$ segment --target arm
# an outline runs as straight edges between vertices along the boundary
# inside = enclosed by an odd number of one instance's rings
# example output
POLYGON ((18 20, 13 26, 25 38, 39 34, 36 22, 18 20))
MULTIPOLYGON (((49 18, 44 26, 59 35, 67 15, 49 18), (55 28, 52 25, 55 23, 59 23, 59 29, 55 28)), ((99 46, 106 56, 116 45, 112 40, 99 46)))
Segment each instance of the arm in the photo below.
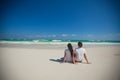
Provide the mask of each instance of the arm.
POLYGON ((72 58, 73 64, 75 64, 75 54, 74 52, 72 58))
POLYGON ((84 52, 84 57, 88 65, 89 63, 90 65, 90 63, 87 58, 87 56, 84 52))
POLYGON ((66 52, 64 52, 64 57, 63 62, 67 61, 66 60, 66 52))

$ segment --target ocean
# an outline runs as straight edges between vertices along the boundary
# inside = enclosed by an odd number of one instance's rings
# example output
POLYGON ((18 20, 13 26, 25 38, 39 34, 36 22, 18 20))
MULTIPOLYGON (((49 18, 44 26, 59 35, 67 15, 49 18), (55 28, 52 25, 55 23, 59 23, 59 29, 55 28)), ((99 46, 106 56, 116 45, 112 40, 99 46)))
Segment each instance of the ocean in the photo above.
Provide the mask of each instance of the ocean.
POLYGON ((30 40, 20 39, 1 39, 0 42, 0 44, 27 44, 25 45, 29 44, 27 45, 32 44, 34 45, 37 44, 41 45, 39 44, 43 45, 47 44, 45 45, 67 45, 69 43, 74 44, 74 45, 78 43, 76 42, 80 42, 79 41, 83 43, 85 45, 120 45, 120 40, 115 41, 117 40, 56 40, 52 39, 54 40, 50 39, 44 39, 36 40, 32 40, 28 39, 30 40))

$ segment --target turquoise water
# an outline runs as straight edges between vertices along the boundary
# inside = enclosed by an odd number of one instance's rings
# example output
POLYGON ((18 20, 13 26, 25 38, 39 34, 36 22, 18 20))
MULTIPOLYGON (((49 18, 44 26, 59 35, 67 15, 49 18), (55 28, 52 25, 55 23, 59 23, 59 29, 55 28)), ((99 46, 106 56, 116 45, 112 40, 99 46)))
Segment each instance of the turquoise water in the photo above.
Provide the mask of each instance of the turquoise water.
POLYGON ((44 39, 38 40, 27 40, 23 39, 25 40, 21 39, 17 40, 13 39, 15 40, 11 39, 7 39, 5 40, 0 40, 0 46, 4 46, 3 47, 5 46, 10 47, 14 46, 12 47, 28 47, 32 48, 30 47, 35 48, 42 48, 40 47, 47 48, 45 47, 52 48, 58 48, 56 49, 60 48, 64 48, 63 49, 67 47, 65 46, 69 43, 70 43, 75 47, 77 47, 77 43, 80 41, 83 43, 84 47, 87 47, 85 48, 90 47, 95 47, 99 46, 97 47, 110 46, 119 46, 120 48, 120 41, 108 40, 48 40, 44 39))
POLYGON ((119 41, 113 40, 54 40, 46 39, 36 40, 32 40, 18 39, 20 40, 14 39, 2 39, 4 40, 0 40, 0 43, 67 43, 71 42, 72 43, 76 43, 80 41, 80 42, 87 43, 120 43, 120 39, 119 41))

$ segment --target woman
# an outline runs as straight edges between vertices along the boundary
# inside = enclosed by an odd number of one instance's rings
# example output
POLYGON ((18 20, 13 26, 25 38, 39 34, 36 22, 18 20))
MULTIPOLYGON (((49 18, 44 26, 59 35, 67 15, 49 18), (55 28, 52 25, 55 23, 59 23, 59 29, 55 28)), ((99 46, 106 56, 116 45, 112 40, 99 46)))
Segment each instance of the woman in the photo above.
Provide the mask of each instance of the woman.
POLYGON ((64 54, 64 58, 63 62, 73 62, 71 63, 75 64, 75 59, 74 55, 73 48, 71 44, 72 43, 68 43, 67 47, 69 48, 67 49, 65 49, 64 54))

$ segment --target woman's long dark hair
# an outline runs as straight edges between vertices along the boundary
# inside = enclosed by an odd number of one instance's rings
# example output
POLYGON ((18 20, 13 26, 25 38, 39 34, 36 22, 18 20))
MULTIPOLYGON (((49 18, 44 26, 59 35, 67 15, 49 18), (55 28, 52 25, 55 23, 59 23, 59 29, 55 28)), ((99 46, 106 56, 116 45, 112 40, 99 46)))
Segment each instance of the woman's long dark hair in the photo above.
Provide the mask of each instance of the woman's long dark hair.
POLYGON ((68 45, 67 46, 70 51, 71 55, 72 58, 73 55, 73 48, 71 44, 72 43, 68 43, 68 45))

